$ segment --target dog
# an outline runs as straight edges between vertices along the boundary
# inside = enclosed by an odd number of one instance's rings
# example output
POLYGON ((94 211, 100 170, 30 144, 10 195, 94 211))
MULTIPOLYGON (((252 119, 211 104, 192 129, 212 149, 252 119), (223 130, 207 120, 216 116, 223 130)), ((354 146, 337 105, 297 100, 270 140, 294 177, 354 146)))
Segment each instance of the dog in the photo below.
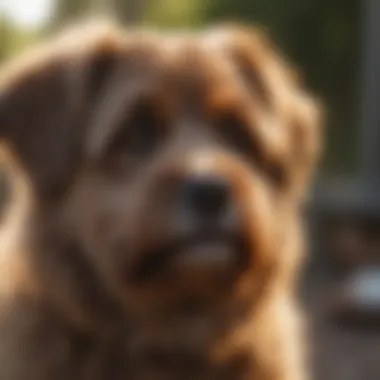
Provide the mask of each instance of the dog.
POLYGON ((0 130, 4 159, 12 172, 12 200, 6 210, 1 239, 0 284, 0 379, 5 380, 124 380, 214 379, 299 380, 307 379, 307 358, 302 315, 296 295, 298 273, 304 254, 302 207, 317 163, 320 147, 320 112, 316 100, 305 90, 301 80, 264 33, 249 27, 234 25, 216 26, 203 31, 167 33, 150 30, 125 30, 109 22, 71 28, 14 59, 2 69, 0 80, 0 130))

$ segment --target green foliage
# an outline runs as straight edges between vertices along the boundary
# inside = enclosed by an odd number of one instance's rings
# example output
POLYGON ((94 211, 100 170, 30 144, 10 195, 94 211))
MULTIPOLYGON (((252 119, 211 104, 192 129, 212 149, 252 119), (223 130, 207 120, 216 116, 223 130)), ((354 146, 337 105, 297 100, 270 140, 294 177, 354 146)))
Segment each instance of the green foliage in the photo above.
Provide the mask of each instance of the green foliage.
POLYGON ((183 1, 173 0, 162 0, 160 1, 151 1, 149 7, 147 7, 144 22, 152 23, 160 27, 193 27, 202 24, 202 18, 201 16, 204 5, 202 0, 183 1))
POLYGON ((11 23, 7 18, 3 17, 0 20, 0 63, 9 57, 24 49, 26 47, 33 42, 38 39, 39 35, 39 31, 24 29, 11 23))

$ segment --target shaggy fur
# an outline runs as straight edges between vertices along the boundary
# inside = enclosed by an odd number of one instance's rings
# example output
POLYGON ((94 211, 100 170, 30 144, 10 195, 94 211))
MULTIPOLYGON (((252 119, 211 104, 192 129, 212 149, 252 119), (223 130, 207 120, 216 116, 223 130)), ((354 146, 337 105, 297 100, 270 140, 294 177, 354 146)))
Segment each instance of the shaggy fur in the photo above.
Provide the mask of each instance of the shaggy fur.
MULTIPOLYGON (((0 81, 0 133, 7 162, 11 163, 14 193, 1 236, 0 271, 0 380, 130 380, 209 379, 302 380, 306 378, 299 313, 294 292, 303 250, 300 210, 319 147, 318 112, 313 100, 302 89, 298 79, 260 32, 229 25, 197 34, 166 34, 148 31, 121 31, 117 27, 98 25, 72 30, 15 60, 2 70, 0 81), (183 183, 193 178, 223 179, 233 211, 217 218, 210 227, 217 235, 187 236, 195 233, 191 223, 199 227, 192 204, 183 206, 183 183)), ((203 202, 200 214, 211 204, 203 202)))

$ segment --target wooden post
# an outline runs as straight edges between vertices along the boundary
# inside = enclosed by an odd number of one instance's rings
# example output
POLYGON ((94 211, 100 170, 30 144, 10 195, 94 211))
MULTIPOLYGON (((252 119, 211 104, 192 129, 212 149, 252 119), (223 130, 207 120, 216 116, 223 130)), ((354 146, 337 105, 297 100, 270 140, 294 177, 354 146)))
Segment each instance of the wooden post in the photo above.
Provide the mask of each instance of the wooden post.
POLYGON ((363 55, 364 59, 362 81, 361 126, 360 124, 361 142, 359 154, 361 177, 364 185, 363 191, 371 196, 371 201, 376 201, 380 203, 380 98, 380 1, 376 0, 365 0, 363 3, 363 42, 364 50, 363 55))

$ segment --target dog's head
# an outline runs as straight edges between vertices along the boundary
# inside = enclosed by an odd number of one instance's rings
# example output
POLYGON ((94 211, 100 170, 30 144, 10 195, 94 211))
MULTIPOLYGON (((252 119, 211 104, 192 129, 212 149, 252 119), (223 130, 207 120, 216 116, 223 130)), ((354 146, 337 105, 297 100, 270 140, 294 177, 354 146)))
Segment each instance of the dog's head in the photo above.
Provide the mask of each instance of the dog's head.
POLYGON ((318 150, 317 110, 311 99, 301 90, 298 80, 264 37, 259 32, 232 27, 227 27, 196 34, 172 35, 132 32, 126 34, 107 28, 67 36, 13 64, 1 77, 1 106, 0 117, 1 135, 8 142, 28 177, 40 213, 51 229, 60 230, 66 241, 72 241, 96 280, 100 282, 130 310, 144 316, 170 308, 181 308, 184 302, 195 307, 205 307, 240 296, 251 297, 269 277, 292 269, 297 261, 296 234, 298 213, 318 150))

